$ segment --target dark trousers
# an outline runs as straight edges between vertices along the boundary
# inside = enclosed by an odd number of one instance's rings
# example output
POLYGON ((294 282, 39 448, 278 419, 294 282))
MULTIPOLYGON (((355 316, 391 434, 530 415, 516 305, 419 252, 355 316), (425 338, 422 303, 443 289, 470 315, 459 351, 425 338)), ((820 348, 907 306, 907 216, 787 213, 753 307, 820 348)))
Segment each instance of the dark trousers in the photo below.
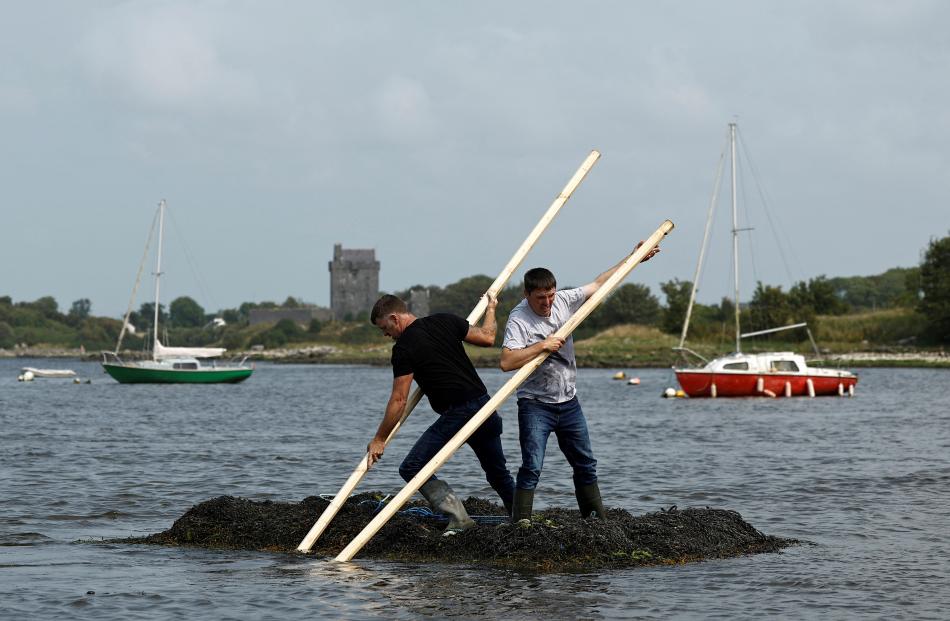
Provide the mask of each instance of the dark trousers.
MULTIPOLYGON (((481 408, 490 399, 486 394, 467 402, 449 407, 418 439, 400 466, 399 473, 406 482, 410 481, 481 408)), ((515 486, 513 478, 508 470, 500 439, 503 427, 502 419, 495 411, 466 442, 475 453, 486 476, 486 480, 504 502, 510 506, 515 486)))
POLYGON ((533 399, 518 399, 519 436, 523 461, 517 476, 517 488, 531 490, 536 488, 542 470, 548 437, 553 432, 557 439, 559 447, 573 469, 573 478, 575 487, 597 482, 596 461, 593 456, 587 423, 576 396, 567 402, 554 404, 541 402, 533 399))

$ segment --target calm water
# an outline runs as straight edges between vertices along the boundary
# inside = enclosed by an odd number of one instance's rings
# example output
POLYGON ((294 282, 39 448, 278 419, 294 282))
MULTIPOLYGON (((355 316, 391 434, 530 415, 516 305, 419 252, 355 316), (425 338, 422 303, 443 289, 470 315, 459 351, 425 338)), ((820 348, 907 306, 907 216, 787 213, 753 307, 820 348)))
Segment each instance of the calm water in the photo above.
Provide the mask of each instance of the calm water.
MULTIPOLYGON (((247 383, 231 386, 130 386, 116 384, 91 363, 0 359, 0 617, 21 619, 252 618, 290 619, 339 618, 656 618, 830 617, 947 618, 950 597, 950 417, 945 398, 950 372, 938 370, 864 370, 855 398, 775 400, 662 400, 658 394, 675 380, 667 370, 640 370, 640 387, 610 380, 613 370, 581 370, 578 388, 590 422, 605 501, 638 514, 671 505, 733 508, 763 532, 813 542, 774 554, 669 567, 598 573, 537 576, 477 567, 360 562, 342 566, 320 558, 248 552, 228 552, 76 542, 161 532, 193 504, 221 494, 294 501, 315 493, 335 493, 352 469, 378 423, 392 379, 388 369, 324 366, 261 366, 247 383), (93 383, 75 385, 64 379, 16 383, 20 366, 71 366, 93 383)), ((398 462, 433 415, 424 401, 360 489, 399 490, 398 462)), ((574 506, 569 467, 557 450, 549 454, 535 506, 574 506)), ((461 495, 492 496, 467 446, 441 471, 461 495)), ((517 466, 517 423, 513 401, 503 406, 507 458, 517 466)), ((481 373, 492 391, 506 380, 502 373, 487 369, 481 373)))

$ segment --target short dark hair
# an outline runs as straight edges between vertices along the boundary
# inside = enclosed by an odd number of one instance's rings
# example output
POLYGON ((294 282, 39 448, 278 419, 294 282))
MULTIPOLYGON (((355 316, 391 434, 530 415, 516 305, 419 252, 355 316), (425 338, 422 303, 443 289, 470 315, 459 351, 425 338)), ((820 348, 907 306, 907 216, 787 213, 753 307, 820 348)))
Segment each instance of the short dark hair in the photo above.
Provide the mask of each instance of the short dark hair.
POLYGON ((374 326, 378 318, 391 314, 407 313, 408 309, 404 301, 397 296, 386 294, 379 298, 371 311, 370 320, 374 326))
POLYGON ((556 288, 556 280, 552 272, 548 269, 539 267, 528 270, 524 275, 524 289, 526 293, 530 293, 535 290, 556 288))

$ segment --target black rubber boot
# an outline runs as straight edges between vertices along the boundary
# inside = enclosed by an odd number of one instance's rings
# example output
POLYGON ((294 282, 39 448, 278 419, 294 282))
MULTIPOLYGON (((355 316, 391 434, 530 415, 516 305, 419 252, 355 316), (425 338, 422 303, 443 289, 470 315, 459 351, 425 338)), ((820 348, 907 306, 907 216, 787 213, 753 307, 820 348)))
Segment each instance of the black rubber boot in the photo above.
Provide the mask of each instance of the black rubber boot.
POLYGON ((531 517, 533 504, 534 490, 516 488, 514 495, 511 519, 511 523, 518 523, 520 520, 525 519, 530 521, 531 517))
POLYGON ((575 487, 575 494, 582 518, 593 518, 606 519, 606 511, 604 507, 598 485, 595 481, 595 483, 575 487))
POLYGON ((443 534, 448 535, 455 534, 476 525, 475 521, 470 518, 463 504, 454 493, 450 486, 442 480, 430 479, 419 490, 429 503, 433 511, 446 515, 449 519, 448 525, 443 534))

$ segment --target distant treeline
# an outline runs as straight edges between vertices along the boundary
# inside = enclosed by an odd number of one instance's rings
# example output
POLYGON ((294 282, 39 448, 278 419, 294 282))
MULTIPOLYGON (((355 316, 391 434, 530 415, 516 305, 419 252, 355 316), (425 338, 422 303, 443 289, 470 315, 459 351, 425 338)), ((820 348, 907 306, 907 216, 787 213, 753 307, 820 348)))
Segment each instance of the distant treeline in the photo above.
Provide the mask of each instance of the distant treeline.
MULTIPOLYGON (((823 276, 796 283, 786 292, 779 286, 758 283, 750 300, 741 306, 743 331, 754 331, 806 321, 816 331, 820 329, 821 318, 885 309, 907 309, 909 318, 898 331, 891 329, 877 332, 900 341, 942 345, 950 343, 950 236, 930 241, 920 267, 891 269, 879 275, 828 278, 823 276)), ((160 325, 169 342, 183 346, 216 344, 232 349, 244 349, 259 343, 269 348, 297 342, 380 342, 378 331, 369 324, 365 313, 353 322, 328 322, 327 326, 315 320, 305 327, 285 319, 274 325, 249 326, 248 318, 251 308, 302 307, 302 301, 291 296, 282 302, 246 302, 235 308, 208 313, 191 297, 180 297, 159 308, 160 325)), ((114 348, 122 324, 121 320, 91 316, 92 304, 88 299, 75 300, 64 314, 54 298, 47 296, 31 302, 13 302, 9 295, 0 297, 0 348, 11 349, 18 345, 83 346, 89 351, 114 348)), ((633 283, 622 285, 594 312, 575 335, 580 339, 618 324, 638 324, 658 327, 669 334, 680 334, 693 283, 676 279, 660 284, 664 304, 644 285, 633 283)), ((489 276, 475 275, 444 287, 429 285, 430 313, 448 312, 466 317, 493 280, 489 276)), ((691 340, 721 338, 734 320, 735 306, 725 297, 718 305, 694 304, 689 334, 691 340)), ((155 305, 147 302, 129 315, 136 332, 127 336, 124 347, 132 349, 146 347, 144 336, 152 327, 155 305)), ((499 343, 506 317, 524 297, 519 283, 508 287, 498 298, 499 343)), ((394 293, 405 299, 419 285, 394 293)))
MULTIPOLYGON (((816 327, 819 315, 839 315, 867 310, 916 307, 920 300, 920 268, 894 268, 880 275, 829 279, 824 276, 797 283, 786 293, 781 287, 758 283, 751 300, 741 307, 743 329, 749 331, 786 325, 804 321, 816 327)), ((576 334, 581 338, 618 324, 636 324, 656 326, 671 334, 680 334, 688 305, 692 283, 675 279, 661 284, 660 289, 665 298, 664 304, 644 285, 633 283, 623 284, 593 313, 576 334)), ((451 312, 465 317, 492 282, 491 278, 481 275, 466 278, 445 287, 429 286, 431 312, 451 312)), ((735 306, 731 299, 724 297, 718 305, 694 304, 690 332, 691 338, 702 339, 721 334, 724 324, 734 323, 735 306)), ((513 284, 499 296, 498 317, 502 324, 513 307, 523 299, 522 286, 513 284)), ((408 300, 409 291, 423 286, 418 285, 395 294, 408 300)))

